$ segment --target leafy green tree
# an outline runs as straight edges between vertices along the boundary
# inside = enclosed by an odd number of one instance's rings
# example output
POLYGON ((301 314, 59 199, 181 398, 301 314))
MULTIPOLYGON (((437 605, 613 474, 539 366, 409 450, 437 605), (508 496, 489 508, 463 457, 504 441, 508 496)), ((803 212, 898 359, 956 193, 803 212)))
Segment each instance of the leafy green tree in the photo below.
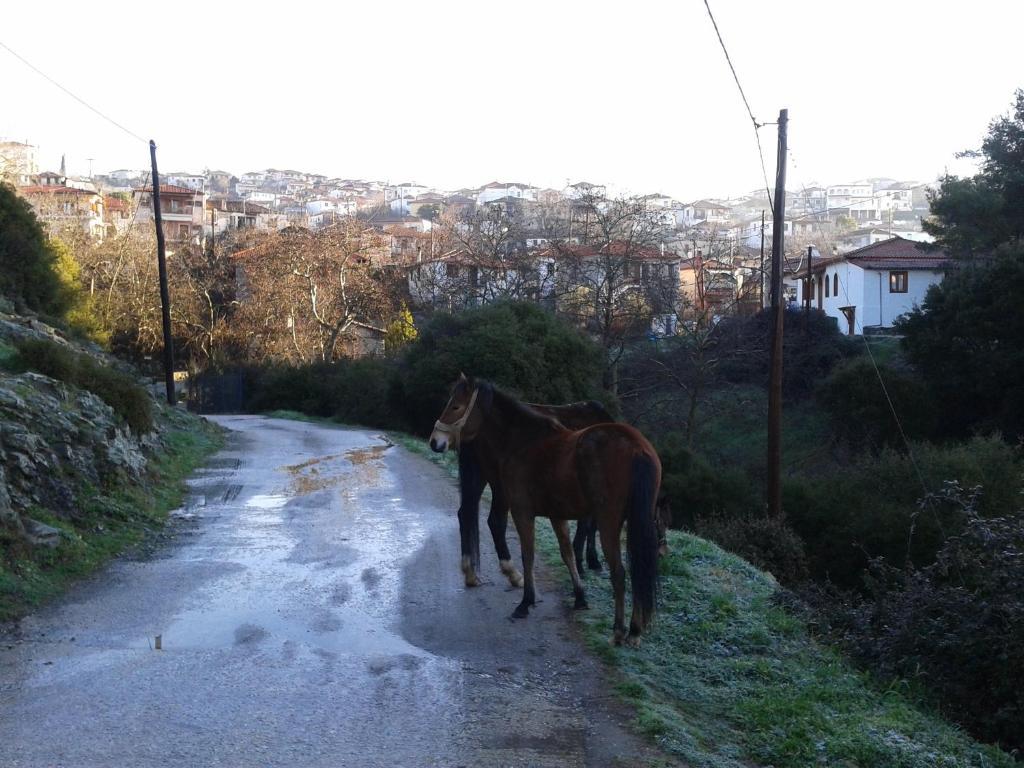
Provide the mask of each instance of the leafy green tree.
POLYGON ((931 201, 932 219, 924 224, 926 230, 935 236, 938 243, 955 256, 968 257, 990 254, 998 246, 1005 243, 1020 243, 1024 234, 1024 89, 1016 91, 1014 107, 1009 114, 993 120, 980 149, 962 154, 981 159, 980 172, 972 178, 944 177, 938 192, 931 201))
POLYGON ((57 316, 62 315, 66 308, 66 296, 55 270, 57 256, 47 239, 42 225, 27 202, 18 196, 11 185, 0 184, 0 293, 14 302, 17 307, 57 316))
POLYGON ((1024 435, 1024 316, 1020 304, 1024 291, 1024 245, 1004 245, 996 250, 992 258, 983 264, 966 265, 948 274, 943 282, 930 289, 921 307, 905 317, 897 326, 904 335, 903 345, 909 359, 923 375, 942 412, 942 425, 948 434, 956 436, 973 431, 1001 431, 1008 440, 1024 435))
POLYGON ((921 307, 910 313, 897 326, 904 335, 903 345, 909 359, 922 373, 942 409, 944 429, 953 436, 979 430, 999 430, 1010 440, 1024 434, 1024 314, 1020 310, 1020 299, 1024 292, 1024 90, 1017 90, 1013 112, 992 121, 977 157, 983 158, 979 173, 970 179, 947 177, 932 201, 933 221, 926 226, 940 245, 960 260, 941 284, 931 287, 921 307))
POLYGON ((417 341, 410 345, 402 361, 402 370, 390 396, 394 406, 406 413, 409 422, 417 431, 428 431, 444 404, 448 388, 460 372, 491 380, 530 401, 560 403, 593 398, 608 399, 600 386, 603 358, 599 348, 575 329, 537 306, 529 303, 504 303, 461 312, 455 315, 438 314, 423 328, 417 341))

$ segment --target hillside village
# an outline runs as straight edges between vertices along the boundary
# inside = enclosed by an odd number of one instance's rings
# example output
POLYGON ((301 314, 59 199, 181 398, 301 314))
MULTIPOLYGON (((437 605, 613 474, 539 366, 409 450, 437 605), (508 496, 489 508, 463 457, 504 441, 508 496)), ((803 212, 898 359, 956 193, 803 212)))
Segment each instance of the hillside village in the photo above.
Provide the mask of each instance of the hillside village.
MULTIPOLYGON (((561 189, 543 189, 525 182, 495 181, 479 186, 446 191, 419 183, 337 178, 291 170, 271 169, 241 173, 207 169, 201 172, 161 172, 162 221, 167 241, 205 247, 245 234, 282 232, 292 227, 318 233, 347 220, 358 220, 380 234, 378 263, 404 271, 409 303, 415 308, 471 306, 500 298, 524 298, 556 304, 600 271, 607 282, 643 288, 651 334, 673 333, 679 318, 749 314, 764 306, 765 250, 771 251, 772 217, 764 189, 731 198, 681 201, 658 192, 612 201, 603 185, 580 180, 561 189), (598 232, 614 202, 634 220, 628 244, 598 232), (619 259, 617 272, 607 265, 611 253, 619 259)), ((787 190, 785 299, 801 305, 809 300, 851 335, 883 330, 922 299, 928 286, 940 280, 945 255, 917 247, 932 238, 921 230, 933 184, 876 178, 787 190)), ((39 167, 37 148, 27 142, 0 141, 0 177, 11 181, 45 223, 63 228, 77 227, 90 238, 99 241, 153 226, 152 193, 148 171, 125 169, 80 176, 39 167)))

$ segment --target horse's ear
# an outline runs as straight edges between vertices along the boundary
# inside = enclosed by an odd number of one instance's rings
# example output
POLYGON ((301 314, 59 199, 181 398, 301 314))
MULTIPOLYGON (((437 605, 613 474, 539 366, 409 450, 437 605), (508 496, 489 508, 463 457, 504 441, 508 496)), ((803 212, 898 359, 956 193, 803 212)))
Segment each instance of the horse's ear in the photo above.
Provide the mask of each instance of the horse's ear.
POLYGON ((494 393, 493 385, 485 381, 478 384, 477 391, 478 403, 485 413, 489 411, 493 403, 494 393))

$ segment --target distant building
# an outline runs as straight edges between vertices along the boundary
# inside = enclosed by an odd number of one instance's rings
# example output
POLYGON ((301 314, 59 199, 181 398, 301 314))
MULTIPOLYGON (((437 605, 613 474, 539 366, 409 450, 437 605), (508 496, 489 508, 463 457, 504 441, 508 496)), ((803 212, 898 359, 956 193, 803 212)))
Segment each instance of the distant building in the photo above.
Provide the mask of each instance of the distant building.
MULTIPOLYGON (((159 188, 161 200, 161 216, 165 238, 170 241, 186 241, 199 242, 202 238, 204 222, 205 196, 203 192, 177 186, 161 184, 159 188)), ((136 207, 136 223, 154 221, 154 214, 152 196, 153 189, 151 185, 146 187, 134 189, 133 202, 136 207)))
POLYGON ((788 275, 786 280, 797 305, 802 306, 806 296, 810 296, 812 305, 834 318, 842 331, 851 335, 862 335, 866 330, 891 328, 896 318, 910 311, 922 302, 929 287, 942 281, 950 259, 943 251, 924 248, 921 244, 899 237, 893 237, 842 255, 816 260, 812 265, 810 283, 805 275, 788 275))
POLYGON ((80 229, 96 239, 103 239, 107 232, 104 217, 104 198, 96 192, 54 184, 24 186, 19 188, 18 192, 27 199, 41 220, 52 227, 80 229))
POLYGON ((32 177, 38 173, 37 156, 37 148, 31 144, 13 141, 0 141, 0 181, 8 181, 16 186, 24 186, 32 184, 32 177))

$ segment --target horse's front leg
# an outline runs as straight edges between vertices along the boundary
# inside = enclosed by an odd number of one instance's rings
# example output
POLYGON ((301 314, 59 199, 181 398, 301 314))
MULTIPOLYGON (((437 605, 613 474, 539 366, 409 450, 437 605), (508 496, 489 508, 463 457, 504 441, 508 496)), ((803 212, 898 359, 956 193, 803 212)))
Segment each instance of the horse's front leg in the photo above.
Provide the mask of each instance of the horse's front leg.
POLYGON ((521 544, 524 581, 522 601, 513 612, 512 617, 517 618, 524 618, 528 616, 529 608, 535 605, 536 597, 534 578, 534 564, 535 530, 533 514, 519 513, 513 508, 513 518, 521 544))
POLYGON ((479 458, 475 445, 467 443, 460 448, 459 453, 460 506, 458 512, 461 549, 461 565, 466 587, 477 587, 480 583, 477 573, 480 562, 479 531, 479 503, 484 487, 479 458))
POLYGON ((491 532, 501 571, 508 579, 512 587, 519 588, 523 586, 523 577, 514 566, 507 541, 506 535, 509 505, 502 486, 498 481, 491 481, 492 500, 488 520, 488 526, 491 532))

